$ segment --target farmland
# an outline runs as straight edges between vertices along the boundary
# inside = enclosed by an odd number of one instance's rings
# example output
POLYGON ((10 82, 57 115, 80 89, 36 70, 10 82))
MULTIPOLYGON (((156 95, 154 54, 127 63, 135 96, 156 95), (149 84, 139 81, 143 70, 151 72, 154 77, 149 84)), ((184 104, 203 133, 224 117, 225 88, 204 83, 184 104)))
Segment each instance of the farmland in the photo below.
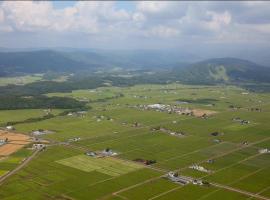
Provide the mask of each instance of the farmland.
MULTIPOLYGON (((222 85, 211 86, 183 85, 174 83, 161 85, 144 84, 127 87, 104 87, 88 90, 76 90, 64 93, 59 92, 45 94, 49 96, 67 97, 86 101, 91 108, 79 112, 73 111, 64 115, 57 115, 52 118, 35 122, 27 121, 14 125, 17 132, 31 136, 34 130, 47 130, 52 132, 37 137, 50 141, 45 150, 41 151, 24 167, 16 173, 0 183, 0 199, 6 200, 15 199, 132 199, 177 199, 181 198, 190 200, 241 199, 270 199, 270 153, 259 153, 260 149, 270 148, 269 121, 270 103, 270 94, 251 92, 236 86, 222 85), (195 114, 189 115, 149 108, 146 106, 155 104, 172 106, 199 110, 207 115, 203 117, 195 114), (192 183, 181 185, 166 178, 166 174, 171 171, 177 172, 181 176, 202 180, 211 185, 196 185, 192 183), (87 151, 100 152, 106 149, 110 149, 118 153, 114 156, 98 158, 85 155, 87 151), (208 171, 195 170, 189 167, 195 164, 202 167, 208 171), (144 164, 145 160, 154 162, 150 165, 144 164), (183 135, 177 137, 178 132, 183 135)), ((12 121, 21 121, 42 116, 44 111, 39 109, 29 110, 8 110, 0 111, 0 119, 2 124, 12 121)), ((25 147, 0 161, 0 174, 13 169, 19 162, 8 168, 10 163, 30 155, 34 152, 25 147)), ((56 114, 64 110, 52 110, 56 114)))

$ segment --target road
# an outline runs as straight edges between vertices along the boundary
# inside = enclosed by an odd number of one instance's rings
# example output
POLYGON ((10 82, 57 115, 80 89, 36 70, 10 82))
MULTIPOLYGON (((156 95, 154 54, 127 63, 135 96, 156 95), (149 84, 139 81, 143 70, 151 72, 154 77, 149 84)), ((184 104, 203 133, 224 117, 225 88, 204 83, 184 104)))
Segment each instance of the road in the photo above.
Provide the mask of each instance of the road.
POLYGON ((216 183, 212 183, 210 184, 216 187, 228 190, 235 192, 237 192, 243 194, 247 196, 256 198, 257 199, 266 200, 270 200, 269 198, 262 196, 258 194, 253 193, 245 191, 235 188, 229 186, 223 185, 216 183))

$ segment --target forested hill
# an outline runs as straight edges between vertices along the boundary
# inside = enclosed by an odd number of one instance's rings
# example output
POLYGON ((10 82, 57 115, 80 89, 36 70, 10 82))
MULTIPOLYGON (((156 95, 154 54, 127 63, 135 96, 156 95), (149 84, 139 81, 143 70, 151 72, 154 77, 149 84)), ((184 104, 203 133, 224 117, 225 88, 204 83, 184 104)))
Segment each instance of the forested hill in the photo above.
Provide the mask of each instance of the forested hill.
POLYGON ((214 58, 216 59, 211 59, 191 64, 183 68, 174 68, 173 73, 172 73, 175 78, 180 80, 184 82, 197 83, 218 83, 241 82, 263 82, 270 83, 270 68, 259 65, 249 61, 235 58, 214 58))

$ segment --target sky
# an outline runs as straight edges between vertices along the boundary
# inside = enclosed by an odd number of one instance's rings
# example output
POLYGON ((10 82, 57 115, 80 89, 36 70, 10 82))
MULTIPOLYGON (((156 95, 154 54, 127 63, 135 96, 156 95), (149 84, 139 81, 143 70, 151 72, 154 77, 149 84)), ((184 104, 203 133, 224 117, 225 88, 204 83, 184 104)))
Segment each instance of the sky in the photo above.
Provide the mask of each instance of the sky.
POLYGON ((246 49, 261 49, 270 47, 270 1, 231 1, 227 2, 203 1, 198 2, 194 1, 100 1, 58 1, 2 1, 0 4, 0 47, 15 48, 52 47, 92 48, 115 49, 169 49, 174 48, 192 51, 202 52, 210 50, 219 52, 246 49))

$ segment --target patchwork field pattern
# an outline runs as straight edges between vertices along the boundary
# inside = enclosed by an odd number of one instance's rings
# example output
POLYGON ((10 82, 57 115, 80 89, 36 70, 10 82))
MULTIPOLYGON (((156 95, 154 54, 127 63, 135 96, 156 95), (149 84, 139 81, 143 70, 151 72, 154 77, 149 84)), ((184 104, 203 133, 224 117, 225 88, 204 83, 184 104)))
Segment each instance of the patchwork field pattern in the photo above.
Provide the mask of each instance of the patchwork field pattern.
MULTIPOLYGON (((261 154, 258 150, 270 148, 270 114, 270 93, 256 93, 232 86, 192 86, 176 84, 167 85, 138 85, 130 87, 111 87, 74 91, 70 93, 60 93, 48 94, 55 96, 68 96, 78 99, 89 99, 90 108, 84 116, 61 116, 33 123, 24 123, 15 125, 16 130, 27 134, 37 129, 53 130, 54 134, 41 135, 42 138, 52 142, 45 150, 40 152, 27 166, 1 184, 0 189, 0 199, 7 200, 31 199, 52 200, 60 199, 89 200, 101 199, 114 200, 172 200, 176 199, 193 200, 251 200, 270 199, 270 153, 261 154), (195 116, 179 115, 174 113, 143 109, 139 108, 140 105, 158 104, 186 107, 191 109, 216 111, 206 118, 195 116), (174 171, 181 175, 210 182, 210 186, 203 186, 190 184, 184 185, 179 185, 163 177, 170 171, 174 171), (117 157, 95 158, 84 155, 88 151, 101 151, 108 148, 118 153, 117 157), (155 160, 155 164, 146 166, 132 161, 136 159, 147 160, 155 160), (188 167, 195 164, 203 167, 210 172, 197 171, 188 167), (251 123, 243 124, 233 118, 245 119, 251 123), (180 132, 185 135, 179 138, 170 132, 180 132), (80 138, 79 140, 70 142, 71 138, 80 138), (260 108, 260 111, 252 111, 251 108, 260 108), (113 98, 121 92, 121 97, 113 98), (100 97, 106 99, 99 102, 100 97), (161 131, 159 127, 169 131, 161 131), (253 197, 249 194, 259 195, 253 197), (225 187, 217 187, 218 184, 225 187)), ((0 174, 4 174, 15 166, 25 155, 29 155, 24 148, 4 160, 0 160, 0 174)), ((13 116, 15 111, 2 111, 0 118, 3 122, 7 121, 4 116, 13 116)), ((31 110, 30 115, 42 115, 42 111, 31 110)), ((27 111, 18 111, 22 119, 32 117, 23 114, 27 111)))

